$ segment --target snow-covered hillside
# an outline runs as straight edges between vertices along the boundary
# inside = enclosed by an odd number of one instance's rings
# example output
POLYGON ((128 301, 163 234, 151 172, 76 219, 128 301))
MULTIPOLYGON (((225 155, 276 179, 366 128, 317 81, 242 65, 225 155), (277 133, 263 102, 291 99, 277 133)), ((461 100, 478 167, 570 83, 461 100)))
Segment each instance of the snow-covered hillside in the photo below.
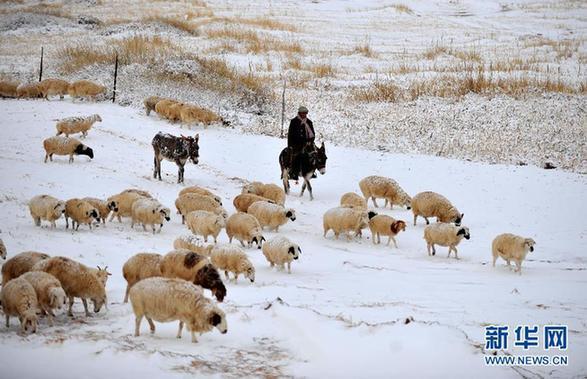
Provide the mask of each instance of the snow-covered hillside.
MULTIPOLYGON (((229 212, 233 213, 232 198, 239 193, 244 179, 279 183, 278 155, 285 141, 263 136, 243 135, 221 128, 182 130, 140 110, 108 104, 75 104, 70 101, 1 101, 0 154, 0 236, 7 246, 9 257, 29 249, 74 258, 92 267, 105 264, 113 274, 108 284, 109 309, 87 319, 81 316, 82 305, 76 301, 74 321, 61 312, 54 328, 42 319, 37 335, 17 336, 18 321, 14 318, 9 329, 0 328, 0 378, 152 377, 263 376, 328 377, 579 377, 587 373, 587 259, 584 252, 587 179, 582 175, 530 167, 479 164, 426 156, 390 154, 338 147, 326 142, 328 158, 327 174, 313 180, 315 201, 299 197, 299 185, 285 203, 296 210, 297 220, 279 231, 300 244, 303 254, 292 266, 292 275, 271 269, 258 249, 247 251, 257 269, 256 282, 227 283, 228 295, 221 307, 227 312, 228 332, 225 336, 215 331, 202 336, 197 344, 175 338, 177 323, 159 324, 155 335, 144 334, 133 338, 134 318, 130 305, 122 303, 126 283, 121 274, 122 263, 137 252, 168 252, 177 236, 189 232, 175 213, 159 235, 130 228, 130 221, 110 223, 91 232, 82 226, 78 232, 66 231, 61 219, 56 230, 35 227, 25 204, 36 194, 48 194, 64 199, 87 196, 104 198, 131 186, 146 189, 172 209, 179 189, 176 166, 166 161, 162 166, 163 182, 152 179, 153 160, 151 138, 159 130, 177 134, 200 134, 200 165, 186 165, 185 185, 202 185, 220 194, 229 212), (435 257, 428 257, 422 236, 424 225, 412 226, 410 210, 376 210, 407 221, 409 227, 397 237, 399 249, 373 245, 367 230, 362 240, 348 241, 322 237, 322 213, 338 204, 341 193, 359 190, 357 182, 372 173, 393 177, 412 195, 428 189, 445 194, 465 215, 464 224, 470 228, 472 239, 459 245, 460 260, 447 259, 444 247, 435 257), (484 325, 540 324, 564 324, 569 326, 568 367, 487 368, 483 361, 484 325), (94 149, 95 158, 78 157, 72 165, 62 156, 45 165, 42 139, 55 134, 54 119, 95 113, 103 117, 84 142, 94 149), (534 238, 538 244, 523 266, 522 276, 512 273, 501 260, 496 268, 491 267, 491 240, 499 233, 510 232, 534 238)), ((228 242, 223 232, 220 241, 228 242)))

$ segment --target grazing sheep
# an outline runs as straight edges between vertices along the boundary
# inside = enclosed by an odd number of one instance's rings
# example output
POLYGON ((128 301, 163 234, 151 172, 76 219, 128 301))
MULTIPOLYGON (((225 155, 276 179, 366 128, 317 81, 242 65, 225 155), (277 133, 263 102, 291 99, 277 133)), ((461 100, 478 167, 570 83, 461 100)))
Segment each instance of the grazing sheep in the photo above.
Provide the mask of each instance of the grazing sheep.
POLYGON ((38 262, 43 260, 50 259, 49 255, 42 253, 30 251, 18 254, 7 260, 1 268, 2 278, 2 284, 3 286, 11 280, 20 276, 27 272, 31 271, 34 265, 38 262))
POLYGON ((412 199, 412 210, 414 217, 414 227, 418 216, 423 216, 428 226, 429 222, 428 217, 436 217, 438 222, 450 223, 454 223, 459 226, 464 216, 464 213, 460 213, 450 202, 447 198, 437 193, 430 191, 426 191, 418 194, 412 199))
POLYGON ((136 200, 145 198, 144 196, 138 193, 134 192, 129 192, 128 190, 112 196, 107 199, 108 204, 115 203, 118 209, 112 212, 109 221, 112 221, 117 216, 118 221, 122 223, 122 217, 131 217, 132 213, 132 206, 136 200))
POLYGON ((248 248, 252 247, 252 243, 256 243, 258 249, 261 249, 263 242, 265 239, 262 234, 262 229, 257 219, 253 216, 246 213, 239 212, 234 214, 229 217, 226 223, 226 232, 229 238, 229 242, 232 243, 233 237, 240 241, 241 245, 244 247, 246 241, 248 248))
POLYGON ((58 279, 50 274, 40 271, 32 271, 24 274, 20 277, 28 281, 33 287, 35 291, 40 309, 44 311, 48 316, 50 326, 54 325, 53 319, 55 316, 52 310, 55 309, 60 309, 66 303, 66 295, 58 279))
POLYGON ((194 193, 188 193, 181 195, 177 198, 175 203, 178 213, 182 215, 182 224, 185 224, 185 218, 190 212, 200 210, 208 211, 226 218, 227 214, 226 210, 221 206, 211 197, 194 193))
POLYGON ((288 271, 291 275, 291 262, 298 259, 301 252, 300 246, 292 242, 287 238, 282 236, 278 236, 266 242, 263 246, 263 253, 270 265, 270 267, 277 265, 283 270, 287 264, 288 271))
POLYGON ((224 271, 226 279, 229 280, 229 272, 233 272, 235 283, 238 279, 238 277, 241 273, 253 283, 255 279, 255 269, 244 251, 240 247, 229 244, 224 244, 222 245, 218 245, 212 248, 210 256, 212 264, 218 269, 224 271))
POLYGON ((244 194, 253 194, 264 197, 275 202, 276 204, 283 205, 285 204, 286 195, 284 190, 280 186, 273 184, 265 184, 261 182, 251 182, 251 183, 244 185, 242 192, 244 194))
POLYGON ((281 205, 270 203, 266 201, 259 201, 252 204, 248 209, 247 213, 255 217, 261 226, 262 228, 266 227, 277 232, 279 227, 287 223, 288 220, 295 221, 296 219, 295 211, 290 208, 285 208, 281 205))
POLYGON ((207 257, 187 250, 178 249, 180 250, 173 250, 164 256, 160 264, 161 273, 164 277, 173 278, 180 278, 192 282, 201 286, 206 289, 210 289, 219 302, 222 302, 226 294, 226 289, 215 267, 209 261, 207 257))
POLYGON ((193 235, 182 235, 174 240, 173 245, 174 249, 186 249, 201 255, 210 256, 211 250, 215 245, 204 245, 202 240, 198 237, 193 235))
POLYGON ((221 122, 223 121, 222 117, 211 111, 207 109, 201 108, 197 106, 189 104, 182 104, 179 108, 180 116, 180 120, 184 123, 191 123, 195 122, 202 123, 206 127, 211 124, 217 122, 221 122))
POLYGON ((110 201, 110 202, 96 198, 88 197, 84 197, 86 198, 80 199, 88 203, 98 210, 99 217, 104 225, 106 221, 106 219, 111 212, 118 212, 118 204, 114 201, 110 201))
POLYGON ((89 203, 80 199, 75 198, 67 201, 65 210, 66 230, 69 226, 69 218, 73 219, 72 220, 72 230, 78 231, 80 224, 87 224, 92 231, 92 222, 97 221, 95 222, 100 223, 100 219, 98 210, 89 203))
POLYGON ((0 300, 5 316, 7 329, 9 325, 10 316, 17 316, 21 324, 21 333, 25 333, 29 331, 29 326, 31 333, 36 333, 37 323, 38 319, 36 313, 39 308, 35 290, 31 284, 26 280, 22 278, 15 278, 2 287, 0 295, 0 300))
POLYGON ((92 114, 94 115, 83 117, 70 117, 59 120, 56 125, 57 135, 58 136, 64 133, 67 138, 71 134, 82 133, 82 138, 86 137, 88 132, 92 127, 95 122, 100 122, 102 121, 101 117, 97 114, 92 114))
POLYGON ((131 209, 131 228, 134 228, 135 223, 141 223, 145 232, 147 230, 146 226, 150 224, 154 235, 156 231, 156 225, 160 225, 158 231, 160 234, 163 224, 163 220, 170 221, 170 210, 154 199, 146 198, 142 198, 134 202, 131 209))
POLYGON ((39 83, 23 83, 18 86, 16 90, 17 92, 17 98, 21 99, 24 98, 38 98, 42 97, 41 92, 39 87, 39 83))
POLYGON ((162 100, 165 100, 165 98, 157 96, 150 96, 144 100, 144 104, 147 117, 148 116, 149 116, 151 111, 154 111, 157 103, 162 100))
POLYGON ((41 226, 41 220, 45 220, 51 223, 51 228, 56 228, 56 221, 65 213, 66 203, 48 195, 37 195, 30 200, 28 204, 30 213, 36 226, 41 226))
POLYGON ((349 232, 355 232, 355 236, 362 236, 362 229, 368 227, 369 220, 374 217, 376 213, 353 209, 351 208, 337 207, 329 210, 324 214, 323 219, 324 237, 326 237, 328 231, 332 229, 337 240, 342 232, 346 235, 348 240, 352 239, 349 232))
POLYGON ((86 317, 90 316, 86 299, 91 299, 94 305, 94 312, 98 313, 102 306, 106 304, 106 294, 105 287, 100 279, 93 270, 86 266, 69 258, 57 256, 46 259, 39 262, 33 267, 33 271, 44 271, 56 277, 60 282, 69 300, 69 304, 68 315, 73 317, 72 309, 75 297, 81 298, 84 308, 86 317))
POLYGON ((233 205, 238 212, 247 212, 250 206, 254 203, 260 201, 265 201, 271 203, 275 203, 274 201, 261 196, 256 195, 252 194, 240 194, 235 197, 233 201, 233 205))
POLYGON ((132 287, 138 282, 144 279, 152 277, 159 277, 163 276, 161 272, 160 266, 163 256, 155 253, 138 253, 131 257, 124 263, 122 271, 124 279, 127 281, 127 285, 125 294, 124 303, 128 303, 129 292, 132 287))
POLYGON ((181 338, 184 322, 191 335, 193 344, 197 342, 195 333, 204 333, 216 328, 224 335, 227 331, 227 326, 225 314, 221 309, 205 297, 201 288, 193 284, 180 279, 158 278, 148 278, 137 283, 130 291, 130 298, 135 318, 135 336, 140 336, 140 325, 143 317, 146 317, 149 324, 151 333, 155 333, 155 325, 153 320, 160 322, 180 321, 177 338, 181 338))
POLYGON ((185 194, 189 193, 193 193, 205 196, 208 196, 214 199, 218 204, 222 206, 222 202, 221 197, 208 190, 205 188, 197 186, 191 186, 183 189, 179 192, 178 197, 180 197, 185 194))
POLYGON ((153 197, 148 191, 139 189, 131 188, 130 189, 126 189, 121 193, 135 193, 140 195, 146 198, 148 198, 152 199, 153 197))
POLYGON ((493 267, 495 267, 497 258, 500 257, 506 261, 509 267, 512 259, 516 265, 515 273, 517 271, 521 276, 521 265, 527 254, 534 251, 534 246, 536 242, 532 239, 519 236, 510 233, 506 233, 496 236, 492 243, 493 267))
POLYGON ((69 82, 61 79, 48 78, 43 80, 38 84, 40 92, 43 98, 47 99, 51 96, 59 95, 60 99, 64 99, 64 96, 68 94, 69 82))
POLYGON ((384 215, 377 215, 369 220, 369 227, 371 231, 373 244, 378 244, 381 242, 380 235, 389 236, 387 246, 389 246, 390 242, 393 241, 396 248, 398 247, 396 241, 394 237, 401 231, 405 231, 406 225, 404 221, 400 220, 396 220, 390 216, 384 215))
POLYGON ((0 240, 0 257, 4 260, 6 260, 7 254, 7 250, 1 238, 0 240))
POLYGON ((385 198, 385 203, 384 207, 387 206, 388 201, 390 204, 391 209, 395 203, 401 206, 405 206, 410 209, 411 198, 407 194, 399 185, 396 181, 390 178, 379 176, 369 176, 359 181, 359 186, 366 200, 371 198, 375 207, 377 207, 376 198, 385 198))
POLYGON ((80 98, 89 99, 95 101, 97 96, 102 95, 106 95, 106 87, 92 82, 88 80, 82 80, 71 83, 67 89, 69 94, 72 98, 80 98))
POLYGON ((12 82, 6 81, 0 81, 0 97, 3 98, 16 98, 17 96, 17 90, 18 84, 12 82))
POLYGON ((194 211, 187 214, 186 221, 188 227, 194 235, 200 235, 204 237, 204 242, 208 242, 208 236, 212 235, 214 239, 214 243, 217 243, 217 238, 221 230, 225 227, 226 223, 224 217, 207 211, 194 211))
POLYGON ((366 211, 368 208, 367 202, 364 198, 353 192, 350 192, 343 194, 340 200, 340 207, 354 208, 354 209, 366 211))
POLYGON ((454 251, 456 260, 458 257, 456 247, 463 238, 470 239, 469 229, 466 227, 456 226, 450 223, 437 223, 427 226, 424 230, 424 239, 426 240, 427 244, 428 255, 435 255, 435 245, 445 246, 449 246, 448 257, 450 257, 451 251, 454 251))
POLYGON ((46 154, 44 162, 46 163, 49 158, 51 162, 53 155, 69 155, 69 164, 74 161, 73 155, 85 155, 92 159, 94 158, 93 150, 89 147, 83 144, 78 139, 59 136, 54 136, 44 140, 43 144, 46 154))
POLYGON ((162 117, 172 122, 179 121, 181 117, 180 111, 183 104, 174 100, 168 99, 164 99, 157 102, 155 106, 155 111, 162 117))

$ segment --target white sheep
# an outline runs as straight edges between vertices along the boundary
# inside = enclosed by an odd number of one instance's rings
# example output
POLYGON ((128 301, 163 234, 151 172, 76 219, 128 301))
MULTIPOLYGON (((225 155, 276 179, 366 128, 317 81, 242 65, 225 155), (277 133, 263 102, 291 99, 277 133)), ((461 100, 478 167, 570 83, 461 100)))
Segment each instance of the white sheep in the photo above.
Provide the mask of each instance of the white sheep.
POLYGON ((191 334, 193 343, 197 342, 195 333, 204 333, 216 328, 224 335, 227 331, 227 326, 225 314, 221 309, 205 297, 201 288, 185 280, 155 277, 142 280, 133 286, 130 291, 130 299, 135 317, 135 336, 140 336, 140 325, 143 317, 146 317, 149 324, 151 333, 155 333, 155 325, 153 320, 160 322, 180 321, 177 338, 181 338, 184 323, 191 334))
POLYGON ((222 206, 222 201, 221 197, 215 194, 209 190, 205 188, 197 186, 191 186, 183 189, 179 192, 178 197, 180 197, 188 193, 193 193, 205 196, 208 196, 214 199, 218 204, 222 206))
POLYGON ((67 138, 71 134, 82 133, 82 137, 85 138, 88 132, 92 127, 95 122, 101 122, 102 120, 98 113, 93 115, 84 117, 70 117, 59 120, 56 125, 57 135, 58 136, 64 133, 67 138))
POLYGON ((174 240, 173 245, 174 249, 182 249, 189 250, 198 254, 208 256, 210 255, 211 250, 215 245, 204 245, 204 243, 199 237, 192 235, 182 235, 174 240))
POLYGON ((67 201, 65 210, 66 230, 69 226, 69 218, 73 219, 72 220, 72 230, 78 230, 81 224, 88 224, 90 231, 92 228, 92 222, 97 221, 95 222, 100 223, 100 219, 98 210, 89 203, 80 199, 75 198, 67 201))
POLYGON ((24 98, 38 98, 42 97, 41 90, 40 91, 39 83, 23 83, 19 85, 18 86, 16 90, 17 98, 21 99, 24 98))
POLYGON ((149 116, 151 111, 154 111, 157 103, 160 101, 165 99, 165 98, 157 96, 150 96, 144 100, 144 104, 147 117, 148 116, 149 116))
POLYGON ((136 200, 146 198, 141 194, 134 192, 124 191, 120 193, 109 197, 107 200, 108 204, 114 203, 118 209, 112 212, 109 221, 112 221, 114 217, 117 217, 118 221, 122 223, 122 217, 131 217, 132 213, 132 206, 136 200))
POLYGON ((138 282, 146 278, 163 276, 161 272, 160 266, 163 256, 155 253, 137 253, 126 261, 123 266, 123 276, 127 282, 127 285, 125 293, 124 303, 128 303, 129 292, 132 287, 138 282))
POLYGON ((187 193, 179 196, 176 200, 175 205, 178 213, 182 215, 182 223, 184 225, 187 214, 193 211, 202 210, 211 212, 216 214, 221 215, 225 218, 227 217, 227 211, 221 206, 218 203, 214 198, 208 196, 195 193, 187 193))
POLYGON ((401 206, 405 206, 410 209, 411 198, 407 194, 399 185, 396 181, 390 178, 379 176, 367 176, 359 182, 359 186, 366 200, 371 198, 375 207, 377 207, 376 198, 385 198, 385 207, 389 201, 391 209, 393 208, 393 204, 397 204, 401 206))
POLYGON ((282 236, 277 236, 264 244, 262 249, 263 253, 270 265, 270 267, 278 266, 283 270, 287 264, 288 271, 291 275, 291 262, 298 259, 301 252, 301 250, 299 246, 291 241, 287 238, 282 236))
POLYGON ((373 244, 379 244, 381 241, 381 235, 385 236, 389 236, 387 244, 389 247, 390 242, 393 241, 396 248, 398 247, 396 242, 395 237, 400 231, 405 231, 406 225, 404 221, 400 220, 396 220, 390 216, 384 215, 376 215, 369 220, 369 227, 372 234, 372 240, 373 244))
POLYGON ((31 251, 27 251, 16 255, 7 260, 3 265, 1 269, 2 277, 2 285, 4 285, 11 280, 20 276, 27 272, 31 271, 34 265, 38 262, 50 258, 50 256, 43 253, 31 251))
POLYGON ((38 319, 36 313, 39 308, 35 291, 32 285, 26 280, 22 278, 16 278, 3 285, 0 295, 0 300, 5 316, 7 329, 9 325, 10 316, 17 316, 21 324, 21 333, 25 333, 29 331, 29 326, 32 333, 36 333, 37 323, 38 319))
POLYGON ((37 195, 30 200, 28 204, 30 213, 36 226, 41 226, 41 220, 45 220, 51 223, 51 228, 56 228, 56 222, 65 212, 66 205, 65 202, 48 195, 37 195))
POLYGON ((88 80, 80 80, 69 84, 68 91, 69 95, 73 98, 82 98, 89 99, 95 101, 97 96, 101 95, 105 95, 107 90, 106 87, 92 82, 88 80))
POLYGON ((80 199, 88 203, 98 210, 99 217, 104 225, 110 212, 118 212, 118 204, 114 201, 110 201, 110 202, 96 198, 90 197, 87 197, 80 199))
POLYGON ((41 81, 38 85, 41 94, 44 98, 48 100, 49 96, 59 95, 62 100, 68 93, 69 82, 61 79, 48 78, 41 81))
POLYGON ((233 200, 233 204, 235 208, 238 212, 247 212, 250 206, 254 203, 260 201, 264 201, 272 203, 276 203, 272 200, 268 199, 264 197, 253 194, 247 194, 241 194, 236 196, 233 200))
POLYGON ((282 206, 277 204, 273 204, 266 201, 259 201, 252 204, 248 209, 247 213, 255 217, 261 226, 262 228, 267 227, 271 230, 278 232, 279 227, 287 223, 288 220, 295 221, 296 219, 295 211, 290 208, 285 208, 282 206))
POLYGON ((323 227, 324 231, 323 235, 325 238, 329 230, 333 230, 336 240, 342 232, 346 235, 348 240, 351 240, 350 232, 354 232, 356 236, 362 236, 362 229, 367 228, 370 219, 377 214, 374 212, 368 212, 351 208, 341 207, 337 207, 329 210, 323 215, 323 227))
POLYGON ((455 259, 458 259, 457 251, 456 247, 464 237, 467 241, 470 237, 469 229, 463 226, 459 226, 449 223, 437 223, 427 226, 424 230, 424 239, 426 240, 427 244, 428 255, 435 255, 435 245, 448 246, 448 258, 450 255, 451 251, 454 251, 455 259))
POLYGON ((43 260, 33 266, 33 271, 44 271, 54 276, 59 280, 69 299, 69 304, 68 315, 73 317, 72 307, 75 297, 81 298, 84 308, 86 316, 90 316, 86 299, 91 299, 94 305, 94 312, 98 313, 103 305, 107 302, 105 287, 103 283, 96 274, 94 270, 80 263, 68 258, 58 256, 43 260))
POLYGON ((437 193, 430 191, 426 191, 420 193, 413 197, 411 204, 414 217, 414 225, 416 225, 417 216, 423 216, 427 224, 429 224, 428 217, 436 217, 438 222, 453 223, 459 226, 464 216, 464 213, 460 213, 457 208, 454 207, 447 198, 437 193))
POLYGON ((200 235, 204 237, 204 242, 207 242, 210 235, 214 238, 214 243, 217 243, 217 238, 221 231, 226 225, 224 217, 207 211, 203 211, 193 211, 187 214, 186 221, 188 227, 194 235, 200 235))
POLYGON ((232 239, 235 238, 240 241, 241 245, 244 247, 246 242, 249 249, 252 245, 252 243, 256 243, 259 250, 261 248, 262 244, 265 239, 262 234, 262 229, 257 219, 253 216, 246 213, 239 212, 230 216, 226 223, 226 232, 230 243, 232 243, 232 239))
POLYGON ((506 261, 509 267, 512 259, 516 265, 516 270, 521 276, 521 265, 523 260, 525 260, 527 254, 534 251, 534 245, 537 243, 531 238, 527 238, 509 233, 506 233, 496 236, 492 243, 493 267, 495 267, 497 258, 500 257, 506 261))
POLYGON ((0 98, 16 98, 17 96, 17 90, 18 84, 14 82, 10 81, 0 80, 0 98))
POLYGON ((255 279, 255 268, 242 248, 229 244, 224 244, 220 245, 217 245, 212 248, 210 255, 212 264, 218 269, 224 271, 226 279, 229 280, 229 272, 233 273, 235 283, 238 279, 238 277, 241 273, 253 283, 255 279))
POLYGON ((60 309, 66 303, 66 295, 58 279, 52 275, 41 271, 30 271, 19 277, 28 281, 33 287, 35 291, 40 309, 44 311, 48 316, 50 326, 54 326, 53 319, 55 316, 52 310, 55 309, 60 309))
POLYGON ((280 186, 271 183, 267 184, 260 182, 255 181, 250 183, 243 186, 242 193, 254 194, 272 200, 277 204, 284 205, 286 197, 285 191, 280 186))
POLYGON ((172 122, 181 121, 181 108, 183 105, 183 103, 170 99, 162 99, 155 104, 155 110, 158 115, 172 122))
POLYGON ((147 231, 146 226, 150 224, 154 235, 156 231, 156 225, 160 225, 158 231, 160 234, 163 224, 163 220, 170 221, 170 212, 169 208, 165 207, 155 199, 143 198, 134 202, 131 209, 131 228, 133 228, 136 223, 142 224, 144 230, 147 231))
POLYGON ((340 201, 340 206, 343 207, 354 208, 354 209, 366 211, 368 208, 367 202, 364 198, 353 192, 349 192, 342 195, 340 201))
POLYGON ((5 245, 2 239, 0 239, 0 257, 4 260, 6 260, 7 254, 7 250, 5 245))
POLYGON ((51 162, 54 155, 69 155, 69 164, 74 161, 73 155, 85 155, 92 159, 94 158, 93 150, 89 147, 83 144, 78 140, 74 138, 59 136, 55 136, 46 139, 42 142, 46 153, 44 162, 46 163, 49 158, 51 162))

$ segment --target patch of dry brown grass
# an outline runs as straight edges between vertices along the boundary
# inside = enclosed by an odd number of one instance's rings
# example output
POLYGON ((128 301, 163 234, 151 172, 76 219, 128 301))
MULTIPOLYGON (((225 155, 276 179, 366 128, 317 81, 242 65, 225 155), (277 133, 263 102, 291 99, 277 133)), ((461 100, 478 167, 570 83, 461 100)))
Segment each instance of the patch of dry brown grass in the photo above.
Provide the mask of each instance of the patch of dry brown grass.
POLYGON ((120 40, 115 40, 110 44, 106 46, 91 46, 81 43, 65 47, 57 51, 56 55, 61 61, 61 67, 64 72, 69 73, 74 72, 91 65, 96 64, 103 64, 114 63, 116 53, 118 53, 119 59, 119 64, 124 65, 135 63, 149 64, 165 59, 183 54, 182 50, 167 39, 156 36, 150 37, 140 35, 137 35, 120 40))
POLYGON ((368 41, 364 41, 366 42, 359 43, 353 47, 352 51, 351 49, 351 54, 359 54, 364 56, 370 58, 376 57, 377 53, 373 50, 368 41))
POLYGON ((397 102, 402 95, 402 90, 397 85, 390 81, 374 81, 370 87, 359 87, 351 90, 351 94, 354 99, 361 102, 397 102))
POLYGON ((308 64, 304 66, 304 69, 313 73, 317 78, 331 77, 335 75, 336 71, 335 67, 330 64, 326 63, 311 63, 313 64, 308 64))
POLYGON ((303 49, 299 42, 295 41, 286 41, 275 38, 269 36, 261 35, 255 31, 238 27, 224 27, 222 28, 215 28, 206 30, 206 34, 208 38, 217 39, 232 39, 244 45, 247 52, 257 54, 272 51, 279 51, 291 53, 302 53, 303 49))
POLYGON ((16 13, 14 12, 23 13, 32 13, 52 16, 70 19, 73 19, 74 17, 70 12, 63 7, 63 4, 55 3, 41 3, 32 5, 29 6, 21 7, 14 9, 8 8, 0 9, 0 14, 16 13))
POLYGON ((172 17, 162 16, 156 15, 158 16, 150 16, 143 19, 143 22, 152 23, 159 23, 164 24, 193 35, 199 35, 198 29, 198 25, 194 24, 188 20, 177 17, 172 17))
POLYGON ((541 37, 529 39, 524 43, 525 47, 530 47, 537 48, 541 47, 546 46, 550 47, 556 54, 558 58, 571 58, 579 49, 581 45, 584 41, 577 39, 570 39, 554 40, 549 38, 541 37))
POLYGON ((273 30, 280 30, 282 31, 295 32, 299 30, 293 25, 285 23, 266 17, 257 17, 255 18, 236 18, 230 19, 230 22, 259 27, 264 29, 273 30))
POLYGON ((440 45, 435 45, 425 50, 422 54, 425 59, 432 60, 436 59, 439 55, 450 55, 461 60, 466 61, 482 62, 481 57, 479 53, 475 51, 464 51, 458 50, 444 46, 440 45))
POLYGON ((397 4, 392 4, 391 7, 393 7, 397 12, 402 13, 412 14, 413 13, 412 9, 408 6, 404 4, 399 3, 397 4))

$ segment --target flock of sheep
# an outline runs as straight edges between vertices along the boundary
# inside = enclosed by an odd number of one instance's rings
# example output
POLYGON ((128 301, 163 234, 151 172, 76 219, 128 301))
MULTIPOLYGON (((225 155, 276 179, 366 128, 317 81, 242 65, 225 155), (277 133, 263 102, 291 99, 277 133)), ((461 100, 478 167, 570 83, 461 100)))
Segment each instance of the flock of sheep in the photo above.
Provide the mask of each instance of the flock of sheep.
MULTIPOLYGON (((237 281, 240 274, 254 283, 256 270, 244 249, 257 245, 272 268, 276 266, 291 273, 291 263, 300 257, 301 247, 281 234, 267 241, 263 234, 265 229, 277 232, 285 225, 296 220, 296 210, 285 207, 286 195, 283 189, 275 184, 252 182, 243 186, 242 192, 234 197, 233 203, 236 213, 229 215, 222 203, 222 198, 208 189, 199 186, 185 187, 178 194, 174 207, 191 234, 174 239, 172 251, 166 254, 137 253, 124 264, 122 272, 127 284, 124 302, 130 301, 136 318, 135 336, 139 336, 142 319, 146 317, 152 333, 156 330, 153 321, 164 322, 179 321, 178 339, 181 335, 184 323, 196 343, 196 333, 204 333, 216 328, 222 333, 227 333, 227 318, 219 305, 205 296, 204 289, 208 289, 220 303, 228 293, 219 272, 224 272, 225 279, 237 281), (218 237, 224 229, 230 243, 218 244, 218 237), (240 246, 232 243, 233 239, 239 240, 240 246), (211 236, 214 243, 207 243, 211 236)), ((378 208, 377 199, 385 199, 384 207, 405 206, 413 212, 415 226, 418 217, 423 217, 427 224, 423 235, 429 255, 436 255, 435 246, 444 246, 457 257, 457 247, 463 238, 470 239, 469 229, 461 224, 464 215, 444 196, 429 190, 410 197, 394 179, 379 176, 368 176, 358 183, 363 196, 350 192, 342 195, 339 206, 326 211, 323 217, 324 238, 332 230, 337 240, 342 233, 348 240, 362 236, 363 229, 370 228, 372 243, 379 244, 383 235, 397 248, 396 236, 406 229, 406 222, 368 210, 368 199, 378 208), (428 223, 433 216, 438 223, 428 223)), ((68 314, 72 317, 72 305, 76 297, 81 299, 88 317, 87 299, 92 300, 95 313, 107 304, 106 286, 109 273, 106 268, 91 268, 71 259, 37 252, 24 252, 11 257, 2 267, 2 288, 0 299, 8 327, 10 316, 17 316, 21 323, 21 332, 36 331, 39 314, 47 314, 51 326, 54 318, 53 310, 69 302, 68 314)), ((160 233, 165 222, 171 221, 171 210, 145 190, 127 189, 106 199, 86 197, 64 201, 45 194, 33 197, 29 202, 29 211, 35 225, 40 226, 42 221, 49 222, 53 229, 61 217, 65 217, 65 227, 77 231, 82 224, 91 229, 95 223, 131 218, 131 229, 138 225, 160 233)), ((70 163, 79 154, 93 156, 93 150, 68 136, 80 132, 84 138, 93 124, 101 120, 99 115, 61 119, 57 124, 57 136, 45 139, 46 161, 54 155, 69 155, 70 163)), ((521 273, 521 264, 535 243, 532 239, 503 233, 495 238, 492 245, 493 265, 498 257, 516 263, 516 271, 521 273)), ((148 112, 154 109, 160 114, 179 115, 179 120, 188 119, 190 105, 170 101, 157 109, 166 100, 150 98, 144 102, 148 112), (174 111, 164 108, 176 106, 174 111)), ((39 83, 43 96, 60 94, 77 86, 39 83)), ((0 255, 6 260, 6 250, 0 239, 0 255)))

